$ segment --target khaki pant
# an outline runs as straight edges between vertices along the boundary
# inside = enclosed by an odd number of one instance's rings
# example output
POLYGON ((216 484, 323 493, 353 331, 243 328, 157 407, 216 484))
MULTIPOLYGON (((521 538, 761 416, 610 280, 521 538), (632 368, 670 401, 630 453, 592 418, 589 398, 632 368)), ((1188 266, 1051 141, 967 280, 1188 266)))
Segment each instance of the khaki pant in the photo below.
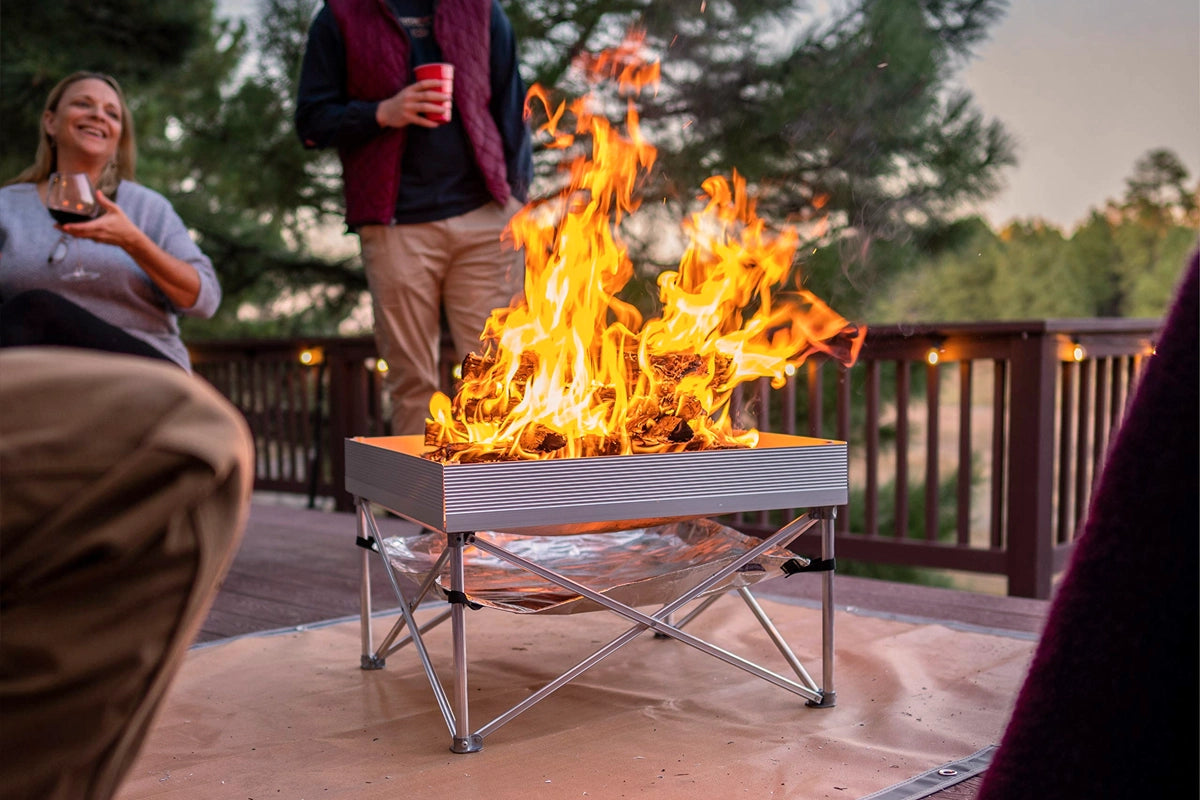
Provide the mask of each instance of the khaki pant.
POLYGON ((112 797, 131 763, 232 558, 244 526, 253 474, 252 440, 240 415, 208 385, 173 365, 144 358, 47 347, 0 349, 0 795, 9 800, 92 800, 112 797))
POLYGON ((485 322, 494 308, 507 306, 523 288, 523 255, 501 240, 501 233, 520 202, 514 200, 504 209, 494 202, 461 216, 422 224, 362 226, 359 231, 364 265, 373 301, 375 339, 380 354, 390 366, 384 382, 392 404, 392 434, 423 434, 430 398, 440 388, 438 367, 441 309, 445 312, 459 361, 472 351, 478 352, 485 322))

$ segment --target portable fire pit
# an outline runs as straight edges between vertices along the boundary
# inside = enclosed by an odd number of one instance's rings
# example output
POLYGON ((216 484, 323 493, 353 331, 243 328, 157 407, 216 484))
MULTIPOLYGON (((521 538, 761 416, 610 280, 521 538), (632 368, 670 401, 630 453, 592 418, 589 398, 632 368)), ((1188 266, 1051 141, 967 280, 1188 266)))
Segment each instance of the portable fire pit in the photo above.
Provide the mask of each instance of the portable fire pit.
POLYGON ((763 433, 756 448, 464 464, 427 460, 420 436, 347 439, 345 488, 356 497, 360 545, 364 546, 361 604, 363 669, 381 669, 390 654, 411 642, 418 653, 458 753, 477 752, 486 736, 647 630, 677 640, 806 699, 808 706, 831 707, 837 698, 833 689, 833 520, 835 508, 848 500, 847 448, 845 442, 763 433), (491 721, 473 730, 469 717, 466 606, 561 614, 584 609, 607 609, 634 623, 629 629, 491 721), (802 571, 819 571, 822 578, 822 682, 814 681, 750 592, 749 585, 761 580, 802 571), (730 590, 742 598, 797 677, 790 679, 683 631, 685 624, 730 590), (378 648, 372 644, 369 549, 380 554, 400 606, 400 616, 378 648), (724 514, 791 508, 808 510, 764 539, 748 537, 704 518, 724 514), (451 622, 454 671, 453 696, 447 693, 425 645, 423 634, 448 618, 451 622), (428 533, 384 541, 371 510, 374 503, 422 526, 428 533), (821 559, 812 563, 783 548, 812 528, 821 531, 821 559), (431 621, 418 626, 413 613, 434 591, 450 604, 431 621), (569 559, 559 558, 563 537, 576 537, 569 559), (694 600, 700 602, 677 622, 674 615, 694 600), (505 565, 512 570, 512 585, 506 584, 505 565), (533 596, 538 602, 509 607, 533 596), (638 608, 659 605, 653 614, 638 608), (652 557, 637 549, 652 546, 652 557))

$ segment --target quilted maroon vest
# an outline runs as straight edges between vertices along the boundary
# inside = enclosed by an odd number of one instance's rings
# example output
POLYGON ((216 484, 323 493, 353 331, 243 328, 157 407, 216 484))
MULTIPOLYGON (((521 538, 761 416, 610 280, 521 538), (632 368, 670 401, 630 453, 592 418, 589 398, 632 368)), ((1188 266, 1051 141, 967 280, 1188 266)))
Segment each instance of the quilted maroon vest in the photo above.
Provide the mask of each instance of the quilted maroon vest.
MULTIPOLYGON (((454 106, 468 136, 488 190, 500 205, 510 198, 501 136, 490 111, 490 36, 491 0, 440 0, 435 5, 433 33, 445 60, 455 66, 454 106)), ((384 0, 327 0, 342 34, 347 60, 347 88, 350 98, 378 102, 391 96, 410 82, 410 49, 408 36, 384 0)), ((392 221, 399 186, 405 129, 390 128, 362 146, 338 149, 342 164, 347 225, 387 224, 392 221)))

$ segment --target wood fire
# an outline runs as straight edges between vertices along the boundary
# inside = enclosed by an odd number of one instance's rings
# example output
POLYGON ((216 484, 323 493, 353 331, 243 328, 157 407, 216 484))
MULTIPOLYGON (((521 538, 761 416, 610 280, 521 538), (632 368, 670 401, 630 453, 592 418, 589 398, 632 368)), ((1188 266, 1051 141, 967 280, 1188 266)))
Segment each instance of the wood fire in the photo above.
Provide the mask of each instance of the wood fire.
MULTIPOLYGON (((623 134, 590 109, 588 97, 553 108, 545 92, 534 86, 526 105, 541 101, 548 121, 539 130, 549 147, 565 150, 590 143, 590 156, 581 153, 564 164, 565 185, 553 197, 528 205, 514 216, 507 233, 526 258, 524 296, 493 312, 483 336, 483 354, 467 357, 454 400, 439 393, 433 398, 426 426, 427 458, 447 463, 558 458, 754 447, 757 431, 735 431, 727 413, 733 390, 741 382, 766 378, 780 386, 804 359, 819 352, 852 364, 865 334, 805 289, 784 287, 791 275, 799 237, 794 229, 770 230, 757 215, 743 179, 713 176, 703 184, 708 204, 682 224, 690 242, 677 268, 658 276, 661 316, 644 321, 636 308, 616 297, 634 273, 615 228, 639 207, 636 182, 654 163, 656 150, 641 137, 636 110, 630 98, 623 134), (574 134, 559 130, 568 109, 576 122, 574 134)), ((636 47, 627 42, 616 57, 588 59, 593 69, 609 72, 628 93, 658 80, 658 65, 635 61, 636 47)))

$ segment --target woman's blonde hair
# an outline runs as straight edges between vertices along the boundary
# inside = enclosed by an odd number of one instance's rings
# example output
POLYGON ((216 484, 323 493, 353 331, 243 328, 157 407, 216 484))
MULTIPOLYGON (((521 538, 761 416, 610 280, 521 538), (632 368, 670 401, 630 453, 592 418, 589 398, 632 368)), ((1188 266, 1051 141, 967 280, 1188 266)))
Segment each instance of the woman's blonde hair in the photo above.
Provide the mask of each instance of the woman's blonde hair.
POLYGON ((88 79, 100 80, 114 90, 119 101, 121 114, 121 132, 114 159, 104 166, 97 188, 112 197, 121 179, 134 180, 136 161, 136 147, 133 120, 123 93, 116 79, 106 74, 88 71, 78 71, 66 77, 53 87, 48 96, 43 112, 38 121, 39 133, 38 143, 34 163, 4 185, 27 182, 37 183, 46 179, 57 169, 57 153, 55 143, 46 131, 43 121, 46 112, 56 112, 60 101, 67 88, 77 82, 88 79))

